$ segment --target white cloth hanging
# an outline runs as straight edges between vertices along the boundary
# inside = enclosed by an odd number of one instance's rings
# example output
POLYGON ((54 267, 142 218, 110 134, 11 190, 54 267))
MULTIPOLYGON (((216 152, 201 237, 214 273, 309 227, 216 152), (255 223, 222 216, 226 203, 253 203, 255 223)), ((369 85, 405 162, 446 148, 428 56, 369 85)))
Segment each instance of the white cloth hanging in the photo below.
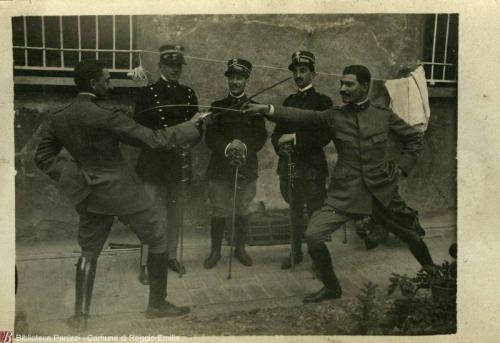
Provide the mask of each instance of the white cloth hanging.
POLYGON ((429 105, 427 84, 423 67, 419 66, 415 71, 411 72, 408 77, 394 80, 386 80, 385 85, 390 97, 390 106, 393 112, 397 114, 410 125, 424 132, 427 128, 430 115, 430 109, 429 105))

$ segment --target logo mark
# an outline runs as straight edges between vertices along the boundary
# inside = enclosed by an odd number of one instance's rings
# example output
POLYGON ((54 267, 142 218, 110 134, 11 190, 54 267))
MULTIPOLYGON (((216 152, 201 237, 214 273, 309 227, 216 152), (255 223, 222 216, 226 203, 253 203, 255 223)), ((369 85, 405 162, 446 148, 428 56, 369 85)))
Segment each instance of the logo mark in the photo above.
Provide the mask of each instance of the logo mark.
POLYGON ((11 343, 13 342, 12 335, 12 331, 0 331, 0 343, 11 343))

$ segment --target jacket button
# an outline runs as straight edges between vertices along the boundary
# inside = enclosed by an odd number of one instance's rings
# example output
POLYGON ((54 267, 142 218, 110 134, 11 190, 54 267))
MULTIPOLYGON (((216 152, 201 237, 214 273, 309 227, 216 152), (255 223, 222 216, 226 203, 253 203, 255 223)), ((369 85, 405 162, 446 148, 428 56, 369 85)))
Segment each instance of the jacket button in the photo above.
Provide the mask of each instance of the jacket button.
POLYGON ((166 118, 163 116, 160 118, 163 120, 166 118))
POLYGON ((160 101, 156 101, 156 104, 160 104, 160 101))
POLYGON ((164 129, 165 128, 169 126, 167 124, 163 124, 164 129))
POLYGON ((160 109, 157 111, 162 112, 163 112, 163 109, 160 109))
POLYGON ((155 94, 153 95, 156 97, 159 95, 155 94))

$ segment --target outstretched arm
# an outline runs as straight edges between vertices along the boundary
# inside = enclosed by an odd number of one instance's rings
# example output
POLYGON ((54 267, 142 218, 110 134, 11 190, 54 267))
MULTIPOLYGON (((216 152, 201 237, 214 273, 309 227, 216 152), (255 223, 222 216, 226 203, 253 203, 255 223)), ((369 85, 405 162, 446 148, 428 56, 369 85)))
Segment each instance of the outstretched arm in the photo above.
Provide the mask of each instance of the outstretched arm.
POLYGON ((190 142, 199 138, 201 131, 198 127, 197 123, 202 119, 199 113, 195 114, 190 121, 185 122, 178 125, 158 130, 152 130, 137 123, 121 111, 115 111, 110 114, 109 123, 109 127, 114 135, 122 142, 131 145, 143 148, 147 148, 155 150, 167 150, 190 142))
POLYGON ((317 111, 298 109, 290 107, 277 106, 258 104, 248 104, 245 108, 244 112, 250 115, 257 115, 260 113, 270 120, 277 122, 282 122, 287 123, 290 129, 295 130, 306 127, 326 127, 324 126, 333 127, 333 117, 336 110, 332 109, 321 111, 317 111))

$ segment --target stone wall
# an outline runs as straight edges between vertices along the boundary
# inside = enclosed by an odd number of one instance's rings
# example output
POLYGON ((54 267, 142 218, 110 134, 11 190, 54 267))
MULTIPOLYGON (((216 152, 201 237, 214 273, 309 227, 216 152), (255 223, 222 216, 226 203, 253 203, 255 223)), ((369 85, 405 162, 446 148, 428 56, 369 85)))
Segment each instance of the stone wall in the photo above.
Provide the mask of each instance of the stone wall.
MULTIPOLYGON (((192 87, 196 92, 202 105, 226 95, 225 63, 195 59, 190 57, 223 61, 235 57, 244 57, 256 65, 248 87, 248 95, 291 75, 286 69, 292 52, 306 48, 316 54, 318 75, 315 82, 317 90, 330 96, 337 103, 341 102, 338 94, 339 76, 330 74, 339 74, 346 64, 363 64, 370 68, 375 79, 372 88, 372 99, 376 102, 384 101, 384 88, 381 80, 398 77, 401 70, 413 66, 421 57, 424 15, 288 15, 232 16, 139 16, 136 40, 140 49, 156 51, 161 44, 169 42, 184 45, 188 63, 184 70, 181 82, 192 87)), ((54 222, 72 226, 77 222, 76 214, 62 198, 54 184, 38 172, 31 162, 32 152, 36 140, 31 138, 41 120, 48 112, 61 107, 72 98, 74 90, 48 87, 18 88, 15 93, 16 123, 16 146, 18 175, 16 179, 18 231, 18 237, 41 235, 44 225, 54 227, 54 222)), ((411 205, 426 213, 447 211, 456 208, 456 97, 448 100, 439 99, 431 101, 432 115, 426 138, 426 148, 413 175, 401 184, 402 193, 411 205)), ((191 225, 204 226, 208 215, 204 175, 209 155, 209 149, 202 142, 194 150, 195 179, 188 195, 189 208, 187 218, 191 225)), ((269 141, 259 154, 260 172, 256 201, 263 201, 267 208, 284 208, 285 204, 280 196, 275 171, 277 159, 269 141)), ((258 97, 258 101, 278 104, 295 89, 292 80, 258 97)), ((112 98, 111 104, 126 107, 133 106, 134 88, 124 89, 112 98)), ((143 53, 142 58, 143 67, 150 71, 154 80, 158 77, 157 68, 158 56, 153 53, 143 53)), ((124 154, 134 164, 137 150, 124 146, 124 154)), ((336 158, 333 146, 327 149, 331 169, 336 158)), ((270 134, 274 125, 267 122, 270 134)))

